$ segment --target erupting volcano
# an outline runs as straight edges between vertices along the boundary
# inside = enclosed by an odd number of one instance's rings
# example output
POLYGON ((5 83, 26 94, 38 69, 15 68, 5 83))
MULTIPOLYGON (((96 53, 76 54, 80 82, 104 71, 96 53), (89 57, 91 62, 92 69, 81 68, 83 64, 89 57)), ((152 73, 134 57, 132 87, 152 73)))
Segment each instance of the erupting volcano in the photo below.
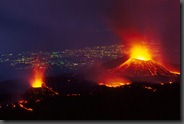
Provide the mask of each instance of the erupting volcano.
POLYGON ((142 60, 131 58, 129 59, 125 62, 119 66, 114 69, 114 71, 119 72, 117 73, 122 73, 123 75, 136 76, 156 76, 160 75, 165 76, 172 76, 173 74, 168 70, 154 61, 155 60, 147 60, 149 61, 142 60))
POLYGON ((24 100, 27 100, 29 104, 30 103, 36 103, 44 99, 45 98, 51 97, 54 96, 59 95, 58 93, 53 90, 52 89, 52 88, 47 87, 45 83, 44 82, 44 76, 46 68, 46 66, 39 62, 38 61, 35 65, 34 63, 33 76, 31 80, 30 79, 31 88, 24 93, 23 96, 24 100))
POLYGON ((31 81, 31 85, 33 88, 37 88, 42 87, 44 74, 45 72, 45 68, 39 66, 39 64, 35 64, 37 65, 33 65, 35 66, 33 71, 33 75, 34 75, 32 80, 31 81))
POLYGON ((167 69, 153 60, 148 48, 144 46, 138 45, 134 45, 130 51, 130 58, 122 64, 110 70, 110 72, 120 75, 132 81, 139 82, 159 83, 167 83, 172 82, 176 80, 177 75, 176 75, 172 73, 167 69))
POLYGON ((131 56, 130 54, 131 58, 132 58, 140 60, 147 61, 152 59, 152 57, 149 50, 148 49, 148 48, 142 45, 136 45, 132 47, 130 51, 131 56))

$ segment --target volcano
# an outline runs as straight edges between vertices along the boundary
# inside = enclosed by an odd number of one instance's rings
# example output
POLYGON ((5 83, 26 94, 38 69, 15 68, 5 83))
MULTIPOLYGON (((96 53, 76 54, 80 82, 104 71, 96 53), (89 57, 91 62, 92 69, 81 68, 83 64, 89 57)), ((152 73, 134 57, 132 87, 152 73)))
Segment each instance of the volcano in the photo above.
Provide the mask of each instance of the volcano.
POLYGON ((45 85, 41 85, 43 86, 41 87, 36 88, 32 87, 26 91, 23 95, 23 98, 29 101, 35 101, 39 99, 43 99, 49 97, 57 96, 59 94, 53 90, 45 85))
POLYGON ((155 61, 150 59, 151 60, 143 60, 132 58, 130 58, 122 64, 121 64, 110 70, 110 72, 112 72, 127 78, 128 79, 135 82, 145 82, 162 83, 170 83, 175 81, 178 76, 177 75, 172 73, 167 69, 163 67, 163 66, 159 64, 155 61))

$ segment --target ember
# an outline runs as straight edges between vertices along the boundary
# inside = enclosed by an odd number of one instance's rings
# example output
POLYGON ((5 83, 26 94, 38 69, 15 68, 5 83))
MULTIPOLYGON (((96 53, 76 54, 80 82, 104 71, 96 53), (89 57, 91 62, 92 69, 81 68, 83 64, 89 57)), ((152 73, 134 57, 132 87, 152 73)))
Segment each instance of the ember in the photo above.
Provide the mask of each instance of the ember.
POLYGON ((143 88, 150 90, 154 92, 156 91, 156 89, 152 87, 147 86, 143 86, 143 88))

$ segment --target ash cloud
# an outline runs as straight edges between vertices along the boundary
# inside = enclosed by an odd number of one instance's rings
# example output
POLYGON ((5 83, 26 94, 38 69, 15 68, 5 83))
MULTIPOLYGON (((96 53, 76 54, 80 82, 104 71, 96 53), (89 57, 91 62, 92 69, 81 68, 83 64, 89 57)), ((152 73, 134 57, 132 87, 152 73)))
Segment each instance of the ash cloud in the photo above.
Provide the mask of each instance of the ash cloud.
POLYGON ((155 1, 149 0, 114 0, 116 1, 109 0, 106 4, 106 11, 104 11, 103 16, 105 19, 107 24, 120 39, 124 44, 129 44, 133 40, 139 39, 148 41, 150 43, 155 42, 159 42, 159 45, 157 46, 162 53, 165 53, 162 55, 167 61, 171 61, 173 63, 179 63, 180 61, 180 52, 177 50, 180 49, 180 3, 179 1, 167 0, 153 0, 155 1))

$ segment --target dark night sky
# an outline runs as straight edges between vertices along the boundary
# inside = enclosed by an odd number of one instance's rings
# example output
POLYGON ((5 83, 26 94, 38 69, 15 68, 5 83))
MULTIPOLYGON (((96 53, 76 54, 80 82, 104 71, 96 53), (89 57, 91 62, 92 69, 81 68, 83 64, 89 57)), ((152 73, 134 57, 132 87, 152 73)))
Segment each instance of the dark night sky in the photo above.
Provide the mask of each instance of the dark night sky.
POLYGON ((11 52, 16 52, 33 50, 35 51, 44 50, 49 51, 62 50, 66 48, 77 48, 87 46, 103 45, 108 44, 117 43, 121 41, 125 43, 126 34, 135 34, 145 35, 150 39, 161 42, 163 48, 171 49, 165 51, 175 63, 179 63, 180 35, 180 1, 174 0, 15 0, 0 0, 0 53, 11 52))

